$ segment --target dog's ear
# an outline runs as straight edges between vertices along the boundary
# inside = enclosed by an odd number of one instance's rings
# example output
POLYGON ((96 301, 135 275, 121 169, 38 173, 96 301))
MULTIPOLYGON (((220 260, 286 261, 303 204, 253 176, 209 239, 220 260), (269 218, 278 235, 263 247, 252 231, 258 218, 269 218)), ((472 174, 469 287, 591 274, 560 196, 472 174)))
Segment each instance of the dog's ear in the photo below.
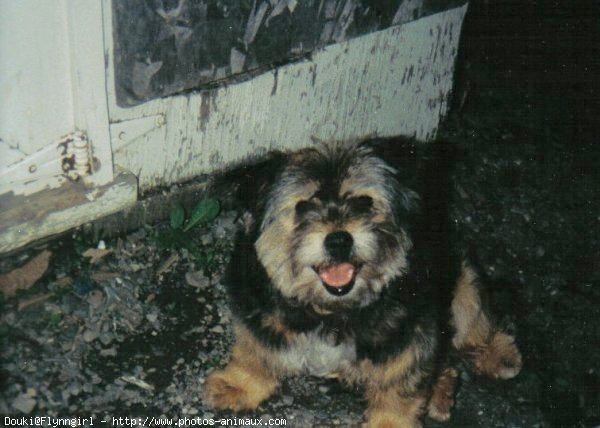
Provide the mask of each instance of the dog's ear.
POLYGON ((421 148, 421 144, 412 139, 404 137, 392 137, 390 138, 377 138, 367 140, 363 143, 370 147, 374 154, 396 170, 396 175, 400 183, 414 190, 417 190, 416 182, 417 174, 419 167, 419 153, 421 148))
POLYGON ((367 140, 362 143, 369 149, 371 153, 393 168, 395 181, 393 196, 393 207, 395 220, 405 229, 412 229, 421 212, 421 192, 418 174, 419 144, 412 139, 401 137, 393 137, 391 138, 378 138, 367 140))
POLYGON ((448 141, 420 142, 413 139, 401 137, 392 137, 394 138, 374 139, 366 142, 372 149, 374 153, 397 171, 396 176, 401 186, 416 192, 419 196, 418 202, 419 210, 402 209, 410 206, 416 200, 409 198, 400 199, 408 203, 399 211, 422 217, 421 222, 425 223, 425 227, 435 226, 439 227, 447 222, 448 208, 448 202, 451 194, 450 179, 453 164, 459 155, 456 145, 448 141))
POLYGON ((453 164, 459 155, 456 145, 446 141, 420 142, 410 138, 400 137, 380 138, 366 141, 376 155, 382 159, 396 170, 399 181, 421 194, 431 192, 436 193, 434 188, 444 188, 448 184, 453 164))
POLYGON ((253 159, 224 171, 213 178, 211 185, 211 193, 216 194, 226 195, 235 209, 239 210, 246 215, 250 214, 251 218, 244 221, 254 223, 261 218, 271 188, 287 161, 287 155, 281 152, 274 151, 259 159, 253 159))

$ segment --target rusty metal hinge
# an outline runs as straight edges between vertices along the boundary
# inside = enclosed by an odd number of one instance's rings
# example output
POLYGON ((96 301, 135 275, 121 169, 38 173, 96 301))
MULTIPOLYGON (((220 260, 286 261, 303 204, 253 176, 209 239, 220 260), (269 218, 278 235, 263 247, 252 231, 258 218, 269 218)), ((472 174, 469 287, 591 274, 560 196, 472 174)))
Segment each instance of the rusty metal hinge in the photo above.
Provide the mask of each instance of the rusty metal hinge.
POLYGON ((91 145, 84 132, 75 131, 42 148, 32 154, 24 154, 16 148, 7 148, 13 153, 13 157, 22 159, 0 169, 0 194, 11 192, 15 194, 30 194, 45 188, 51 188, 58 187, 67 180, 77 181, 93 174, 94 166, 91 145))
POLYGON ((85 134, 79 131, 73 133, 65 136, 58 141, 58 146, 61 151, 61 167, 64 175, 70 179, 75 180, 89 175, 93 172, 92 165, 92 157, 90 144, 85 134))

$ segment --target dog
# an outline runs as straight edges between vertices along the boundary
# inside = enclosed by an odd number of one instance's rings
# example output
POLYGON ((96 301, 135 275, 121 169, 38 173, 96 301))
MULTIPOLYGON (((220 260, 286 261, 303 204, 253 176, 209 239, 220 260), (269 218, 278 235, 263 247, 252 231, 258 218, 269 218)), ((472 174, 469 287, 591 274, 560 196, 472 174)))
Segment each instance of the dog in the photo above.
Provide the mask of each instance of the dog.
POLYGON ((367 398, 367 427, 419 427, 425 414, 438 421, 449 420, 458 373, 450 355, 456 354, 469 361, 476 372, 498 379, 510 379, 518 374, 523 363, 514 338, 496 326, 486 306, 480 273, 471 259, 454 247, 447 225, 447 186, 438 181, 447 162, 434 163, 433 179, 422 179, 415 142, 403 138, 373 139, 362 141, 323 143, 290 154, 278 153, 238 174, 240 199, 247 213, 244 229, 238 233, 226 278, 236 338, 227 367, 210 373, 205 383, 203 400, 209 408, 239 412, 253 410, 276 391, 283 377, 300 374, 334 377, 350 385, 362 385, 367 398))

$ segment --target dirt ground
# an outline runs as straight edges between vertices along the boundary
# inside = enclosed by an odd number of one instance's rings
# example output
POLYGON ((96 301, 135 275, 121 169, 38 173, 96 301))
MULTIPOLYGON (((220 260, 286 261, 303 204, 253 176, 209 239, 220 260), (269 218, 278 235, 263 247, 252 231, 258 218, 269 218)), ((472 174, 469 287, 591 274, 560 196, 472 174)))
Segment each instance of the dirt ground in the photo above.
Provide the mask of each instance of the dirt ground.
MULTIPOLYGON (((511 38, 498 38, 503 20, 485 21, 491 15, 509 20, 511 13, 481 7, 472 12, 465 32, 452 112, 438 135, 460 153, 451 178, 455 196, 450 217, 468 245, 473 245, 490 280, 492 307, 504 328, 515 333, 524 357, 524 370, 512 381, 495 383, 463 370, 453 418, 445 425, 426 420, 426 427, 600 427, 600 147, 590 126, 595 122, 597 87, 587 79, 587 66, 565 63, 566 71, 554 50, 536 50, 541 40, 528 37, 527 27, 511 38), (509 47, 521 46, 507 58, 509 47), (529 50, 516 42, 528 40, 529 50)), ((116 418, 135 417, 137 426, 150 426, 145 417, 185 418, 226 418, 234 415, 216 414, 204 408, 199 399, 207 372, 226 363, 231 338, 230 316, 220 278, 237 224, 235 208, 224 203, 218 216, 210 215, 187 232, 172 227, 177 214, 159 224, 146 225, 125 235, 101 240, 80 230, 0 260, 0 274, 21 267, 31 277, 30 288, 0 298, 0 415, 92 418, 95 426, 103 419, 118 427, 116 418), (48 266, 34 256, 48 250, 48 266)), ((309 377, 288 380, 276 396, 248 418, 285 418, 289 427, 361 426, 365 404, 359 391, 345 389, 331 381, 309 377)), ((543 30, 549 32, 557 22, 548 16, 543 30)))

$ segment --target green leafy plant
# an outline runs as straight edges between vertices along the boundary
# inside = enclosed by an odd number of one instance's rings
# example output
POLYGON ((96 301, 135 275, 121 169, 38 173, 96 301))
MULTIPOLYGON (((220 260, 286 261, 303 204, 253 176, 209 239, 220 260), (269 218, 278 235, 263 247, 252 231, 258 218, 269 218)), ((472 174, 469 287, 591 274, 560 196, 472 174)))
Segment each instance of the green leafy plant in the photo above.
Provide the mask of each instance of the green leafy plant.
POLYGON ((173 229, 181 229, 185 232, 200 224, 206 224, 216 219, 220 212, 220 204, 218 200, 211 198, 205 198, 198 203, 192 211, 190 216, 186 222, 184 209, 181 205, 177 205, 170 211, 170 224, 173 229))
POLYGON ((220 204, 218 200, 210 198, 207 198, 200 201, 193 210, 191 215, 183 229, 184 231, 188 231, 193 227, 199 224, 206 223, 213 221, 219 215, 220 211, 220 204))
POLYGON ((169 217, 169 227, 158 231, 154 238, 158 248, 163 250, 167 249, 171 250, 185 248, 194 261, 202 268, 210 271, 214 266, 215 262, 216 248, 203 245, 201 241, 201 235, 192 233, 193 228, 202 226, 208 224, 216 219, 220 213, 221 207, 218 200, 211 198, 206 198, 199 201, 187 218, 184 208, 180 205, 176 205, 171 209, 169 217))
POLYGON ((180 228, 183 224, 185 220, 185 212, 184 208, 180 205, 177 205, 171 210, 170 215, 170 224, 172 229, 176 229, 180 228))

